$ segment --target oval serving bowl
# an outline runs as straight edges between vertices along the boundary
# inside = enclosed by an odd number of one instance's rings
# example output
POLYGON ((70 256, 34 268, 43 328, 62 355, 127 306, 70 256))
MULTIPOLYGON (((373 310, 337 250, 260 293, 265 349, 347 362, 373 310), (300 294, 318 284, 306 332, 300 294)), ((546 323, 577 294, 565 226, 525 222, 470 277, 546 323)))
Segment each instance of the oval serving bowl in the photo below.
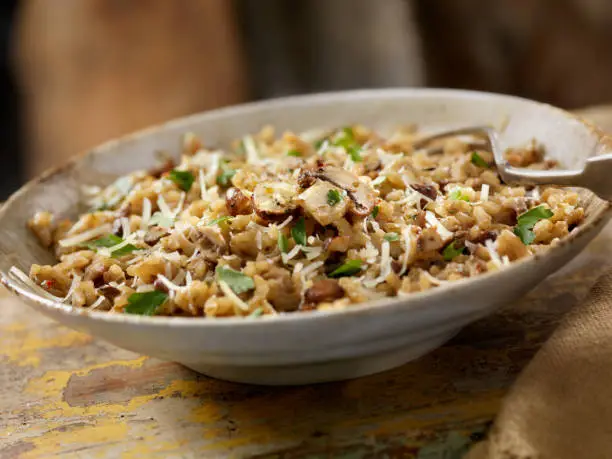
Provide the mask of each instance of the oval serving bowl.
POLYGON ((27 272, 31 263, 51 263, 53 255, 39 245, 26 228, 26 221, 37 210, 49 210, 62 216, 75 216, 79 212, 80 185, 106 185, 119 175, 154 166, 157 151, 178 152, 181 135, 190 130, 205 139, 207 145, 226 145, 232 140, 272 123, 278 130, 290 129, 297 132, 314 128, 360 123, 380 129, 411 123, 430 128, 488 124, 504 130, 500 136, 501 147, 522 145, 535 138, 546 147, 549 156, 559 160, 564 167, 576 167, 589 156, 610 151, 612 143, 601 132, 569 114, 553 107, 514 97, 464 91, 428 89, 390 89, 344 92, 286 98, 217 110, 169 122, 102 145, 29 183, 12 196, 0 211, 0 268, 4 285, 37 310, 68 326, 91 334, 128 350, 180 363, 197 371, 217 378, 239 382, 274 385, 311 383, 354 378, 399 366, 441 345, 467 324, 520 297, 579 253, 610 218, 609 204, 586 191, 580 192, 587 218, 570 236, 543 254, 519 261, 501 270, 404 297, 390 298, 341 310, 314 311, 254 319, 234 318, 209 319, 205 318, 149 317, 106 313, 74 308, 41 298, 5 275, 13 264, 27 272))

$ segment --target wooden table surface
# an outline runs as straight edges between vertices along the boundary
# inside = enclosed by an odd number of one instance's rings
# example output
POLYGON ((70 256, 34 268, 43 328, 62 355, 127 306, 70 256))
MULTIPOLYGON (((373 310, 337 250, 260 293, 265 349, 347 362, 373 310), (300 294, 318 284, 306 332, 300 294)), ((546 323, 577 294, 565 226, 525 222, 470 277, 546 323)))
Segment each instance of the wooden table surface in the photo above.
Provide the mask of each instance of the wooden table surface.
MULTIPOLYGON (((0 458, 85 457, 115 458, 192 457, 325 458, 380 458, 455 459, 486 432, 512 382, 569 309, 584 297, 608 261, 612 232, 609 226, 575 262, 530 293, 525 299, 464 329, 456 338, 443 347, 396 370, 351 381, 301 387, 269 388, 227 383, 204 377, 176 364, 134 354, 62 326, 38 314, 3 291, 0 296, 0 458)), ((612 107, 584 112, 601 125, 612 125, 612 107)))

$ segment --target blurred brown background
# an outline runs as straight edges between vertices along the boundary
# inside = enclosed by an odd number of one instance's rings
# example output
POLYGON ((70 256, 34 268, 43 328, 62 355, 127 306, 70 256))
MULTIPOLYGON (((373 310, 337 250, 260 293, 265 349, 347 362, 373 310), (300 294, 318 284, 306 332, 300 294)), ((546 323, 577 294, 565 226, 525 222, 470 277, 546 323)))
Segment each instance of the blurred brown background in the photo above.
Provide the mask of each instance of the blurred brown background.
POLYGON ((228 104, 290 94, 363 87, 426 86, 466 88, 515 94, 570 108, 612 102, 612 3, 608 0, 153 0, 8 0, 1 6, 2 50, 0 57, 0 155, 5 164, 0 192, 5 197, 24 178, 60 162, 74 154, 107 139, 167 119, 228 104))

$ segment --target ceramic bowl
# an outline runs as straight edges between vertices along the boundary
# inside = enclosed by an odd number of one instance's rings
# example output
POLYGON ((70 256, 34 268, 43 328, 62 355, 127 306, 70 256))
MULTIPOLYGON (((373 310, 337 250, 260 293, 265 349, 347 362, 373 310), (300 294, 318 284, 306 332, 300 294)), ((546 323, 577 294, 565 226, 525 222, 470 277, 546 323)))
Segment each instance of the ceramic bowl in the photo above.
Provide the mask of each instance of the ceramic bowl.
MULTIPOLYGON (((610 216, 608 203, 582 191, 586 221, 565 240, 542 255, 523 260, 498 271, 401 298, 392 298, 334 311, 317 311, 251 319, 227 318, 223 319, 147 317, 99 312, 77 309, 41 298, 4 275, 1 282, 35 309, 64 324, 132 351, 180 363, 201 373, 225 380, 271 385, 311 383, 347 379, 383 371, 408 362, 441 345, 466 325, 517 299, 580 252, 601 229, 610 216)), ((610 151, 609 141, 601 132, 569 114, 553 107, 514 97, 465 91, 425 89, 393 89, 333 93, 287 98, 222 109, 169 122, 105 144, 34 180, 13 195, 0 211, 0 270, 6 273, 13 264, 27 272, 32 263, 51 263, 53 258, 26 229, 25 221, 36 211, 45 209, 64 216, 75 216, 79 211, 80 184, 108 184, 115 176, 154 165, 157 151, 178 152, 181 133, 192 131, 203 137, 208 145, 226 145, 233 139, 272 123, 280 131, 287 129, 298 131, 314 128, 359 123, 381 128, 413 123, 429 127, 492 124, 502 130, 501 146, 520 146, 534 138, 546 145, 549 154, 567 167, 577 166, 588 156, 610 151)))

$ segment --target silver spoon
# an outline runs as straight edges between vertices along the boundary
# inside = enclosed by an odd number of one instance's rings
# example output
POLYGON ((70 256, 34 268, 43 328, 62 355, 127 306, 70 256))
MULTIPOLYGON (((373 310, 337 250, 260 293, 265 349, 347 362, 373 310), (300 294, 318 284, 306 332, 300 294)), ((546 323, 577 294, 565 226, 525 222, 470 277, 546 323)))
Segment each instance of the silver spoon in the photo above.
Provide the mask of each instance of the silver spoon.
POLYGON ((584 166, 581 170, 536 170, 513 167, 507 163, 499 146, 497 133, 493 128, 482 126, 455 129, 436 133, 420 139, 414 143, 414 147, 418 149, 424 148, 431 142, 442 138, 463 135, 470 135, 484 137, 488 143, 488 147, 493 154, 496 167, 503 181, 511 185, 558 185, 587 188, 604 200, 612 200, 612 154, 594 156, 587 159, 584 166))

